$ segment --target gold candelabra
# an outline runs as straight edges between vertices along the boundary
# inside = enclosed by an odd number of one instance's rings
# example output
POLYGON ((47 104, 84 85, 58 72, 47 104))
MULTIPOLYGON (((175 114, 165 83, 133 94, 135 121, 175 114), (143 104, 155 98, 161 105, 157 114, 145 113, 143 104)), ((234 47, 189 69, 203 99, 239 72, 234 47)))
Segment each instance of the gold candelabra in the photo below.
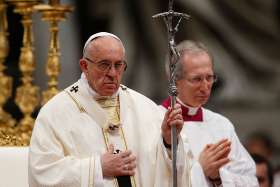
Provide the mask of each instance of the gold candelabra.
POLYGON ((5 0, 9 3, 15 6, 14 12, 22 15, 22 23, 24 32, 23 35, 23 46, 21 47, 21 51, 19 59, 19 68, 22 74, 22 78, 21 79, 22 85, 17 88, 15 102, 19 107, 24 116, 18 124, 17 129, 21 135, 24 141, 29 142, 34 123, 34 119, 31 116, 35 108, 39 103, 39 88, 32 83, 33 79, 32 75, 35 68, 35 63, 33 43, 32 21, 31 17, 34 11, 34 5, 35 5, 42 1, 36 0, 5 0))
POLYGON ((8 34, 7 30, 8 28, 8 24, 6 14, 6 7, 8 7, 4 4, 4 0, 0 0, 0 89, 0 127, 2 126, 13 127, 16 123, 14 119, 13 119, 11 115, 4 111, 3 106, 6 102, 9 97, 11 97, 12 91, 12 78, 8 76, 4 73, 5 68, 4 63, 7 56, 9 52, 9 46, 8 37, 7 39, 8 34))
POLYGON ((46 73, 49 77, 47 90, 43 92, 41 100, 42 104, 46 103, 53 96, 58 93, 58 76, 60 72, 60 62, 59 64, 60 53, 58 37, 59 28, 58 27, 59 22, 65 20, 67 13, 73 10, 73 6, 60 5, 60 0, 49 0, 49 5, 39 4, 42 0, 0 0, 0 89, 0 146, 28 146, 30 139, 34 123, 34 119, 31 117, 33 112, 40 102, 40 95, 39 88, 33 84, 33 73, 35 69, 35 62, 33 42, 32 21, 32 14, 37 10, 42 13, 42 20, 50 22, 50 40, 47 63, 46 64, 46 73), (14 100, 23 114, 23 118, 16 125, 16 120, 13 119, 11 115, 4 111, 3 107, 7 100, 12 94, 12 78, 6 75, 4 71, 5 67, 4 63, 9 53, 8 28, 8 23, 6 13, 6 6, 5 2, 14 6, 14 12, 19 14, 22 16, 21 21, 23 28, 23 38, 20 56, 19 59, 19 68, 21 72, 21 85, 16 90, 16 95, 14 100))
POLYGON ((58 35, 59 28, 58 27, 58 23, 61 21, 65 20, 66 14, 67 12, 71 12, 74 8, 72 6, 62 5, 60 4, 59 0, 50 0, 49 5, 41 4, 43 5, 38 5, 34 8, 42 13, 42 20, 47 21, 51 24, 49 29, 50 33, 50 39, 48 57, 46 65, 46 73, 49 77, 47 90, 43 92, 42 105, 44 104, 51 98, 59 92, 58 87, 58 76, 60 72, 60 62, 59 64, 60 57, 60 53, 58 35))

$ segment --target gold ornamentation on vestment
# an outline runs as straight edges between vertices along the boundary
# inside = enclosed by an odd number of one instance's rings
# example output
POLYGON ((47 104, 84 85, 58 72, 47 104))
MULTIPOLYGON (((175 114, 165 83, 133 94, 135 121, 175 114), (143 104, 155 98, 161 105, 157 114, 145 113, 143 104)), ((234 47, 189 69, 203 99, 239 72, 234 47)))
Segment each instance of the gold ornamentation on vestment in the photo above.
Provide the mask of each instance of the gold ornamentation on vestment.
POLYGON ((101 97, 96 99, 97 103, 105 110, 109 118, 109 124, 110 122, 109 129, 106 130, 113 131, 119 128, 120 124, 120 110, 119 97, 110 98, 106 97, 101 97))
MULTIPOLYGON (((110 124, 108 128, 109 129, 103 129, 103 133, 104 139, 107 149, 108 149, 109 145, 109 134, 112 134, 119 133, 120 136, 123 141, 124 147, 126 151, 127 149, 127 143, 124 134, 122 126, 120 124, 120 107, 119 96, 111 98, 112 97, 104 97, 96 98, 97 103, 99 103, 101 107, 105 110, 109 118, 109 122, 110 124)), ((136 187, 136 184, 134 176, 131 176, 130 179, 132 187, 136 187)), ((118 187, 118 183, 116 177, 114 180, 114 185, 117 187, 118 187)))

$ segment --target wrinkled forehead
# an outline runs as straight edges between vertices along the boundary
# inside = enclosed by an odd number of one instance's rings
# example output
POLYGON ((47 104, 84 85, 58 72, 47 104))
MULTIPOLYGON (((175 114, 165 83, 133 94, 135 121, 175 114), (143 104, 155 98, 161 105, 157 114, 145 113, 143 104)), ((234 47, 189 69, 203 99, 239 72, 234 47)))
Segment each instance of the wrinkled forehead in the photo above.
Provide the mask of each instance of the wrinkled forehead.
POLYGON ((200 73, 213 72, 214 70, 214 69, 211 57, 205 52, 198 52, 196 53, 191 53, 185 54, 182 56, 181 57, 181 62, 180 62, 182 70, 186 73, 200 73))
POLYGON ((212 65, 213 67, 213 60, 211 56, 208 52, 204 51, 185 51, 181 53, 180 54, 180 59, 181 63, 186 64, 200 64, 202 62, 206 62, 212 65))

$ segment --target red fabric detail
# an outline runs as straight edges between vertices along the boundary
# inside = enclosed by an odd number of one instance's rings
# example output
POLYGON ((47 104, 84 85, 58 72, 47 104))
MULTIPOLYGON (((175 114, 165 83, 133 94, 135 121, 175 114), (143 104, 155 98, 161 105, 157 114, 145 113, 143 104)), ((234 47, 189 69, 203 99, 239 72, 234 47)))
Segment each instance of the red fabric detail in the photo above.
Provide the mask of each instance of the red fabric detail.
MULTIPOLYGON (((184 121, 201 121, 202 123, 203 119, 202 109, 201 107, 198 109, 196 114, 191 116, 191 115, 188 114, 189 109, 186 107, 182 105, 178 102, 175 102, 181 105, 182 110, 182 114, 184 121)), ((167 109, 168 109, 168 108, 171 104, 171 97, 169 97, 163 101, 161 105, 167 109)))

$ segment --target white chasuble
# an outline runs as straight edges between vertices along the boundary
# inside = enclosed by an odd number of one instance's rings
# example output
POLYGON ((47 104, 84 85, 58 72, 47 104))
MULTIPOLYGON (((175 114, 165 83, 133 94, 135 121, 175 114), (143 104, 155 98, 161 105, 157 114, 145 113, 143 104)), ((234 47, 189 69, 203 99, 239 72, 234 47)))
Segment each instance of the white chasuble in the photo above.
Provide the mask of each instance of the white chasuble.
MULTIPOLYGON (((86 82, 81 79, 57 95, 41 108, 40 112, 36 120, 31 140, 29 155, 29 183, 31 187, 39 186, 52 187, 111 187, 116 186, 115 178, 111 178, 103 177, 100 158, 107 150, 103 129, 108 129, 110 123, 106 113, 94 99, 86 82)), ((110 136, 110 141, 124 150, 125 149, 131 150, 136 157, 136 172, 133 177, 135 182, 136 187, 171 187, 171 161, 162 142, 161 131, 161 125, 163 118, 163 113, 159 109, 156 104, 144 96, 122 85, 118 92, 120 107, 120 123, 123 133, 123 138, 110 136), (126 144, 123 148, 119 141, 125 140, 126 144)), ((179 186, 185 187, 189 186, 189 160, 184 150, 183 142, 179 140, 178 151, 178 182, 179 186)))

